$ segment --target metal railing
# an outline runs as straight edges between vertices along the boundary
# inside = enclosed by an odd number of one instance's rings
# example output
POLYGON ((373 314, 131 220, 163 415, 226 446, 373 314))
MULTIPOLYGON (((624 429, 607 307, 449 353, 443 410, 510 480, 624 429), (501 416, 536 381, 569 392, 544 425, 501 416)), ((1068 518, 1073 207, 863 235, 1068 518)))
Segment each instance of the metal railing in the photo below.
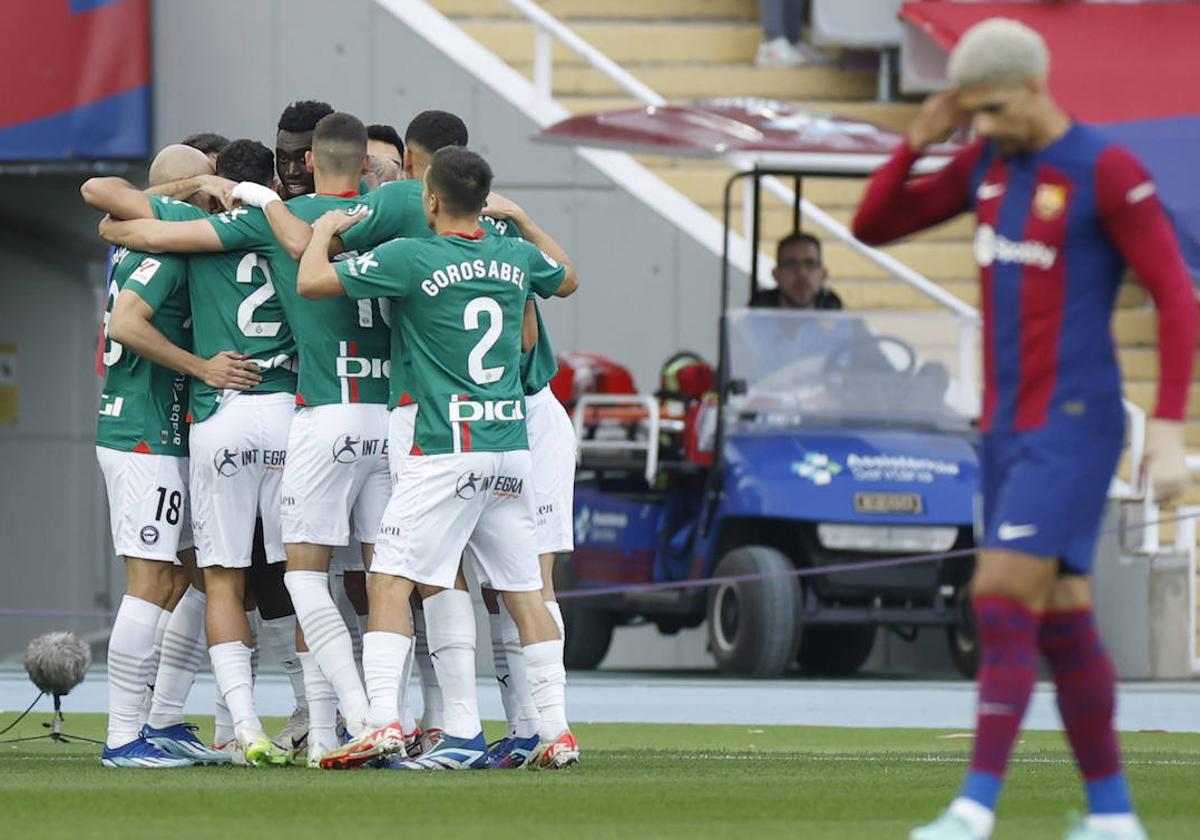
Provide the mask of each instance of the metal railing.
MULTIPOLYGON (((533 83, 536 90, 547 99, 553 99, 553 43, 560 42, 634 98, 650 106, 666 105, 666 99, 638 79, 532 0, 506 0, 514 9, 534 25, 533 83)), ((802 198, 799 205, 801 214, 828 235, 932 300, 963 318, 976 323, 981 320, 978 311, 934 282, 893 257, 858 240, 847 227, 806 199, 802 198)), ((1157 519, 1158 508, 1150 494, 1140 492, 1138 479, 1145 438, 1146 414, 1140 407, 1127 400, 1122 400, 1129 422, 1130 478, 1113 495, 1131 500, 1142 500, 1144 521, 1151 522, 1157 519)), ((795 193, 775 177, 762 178, 762 184, 770 193, 790 206, 795 202, 795 193)), ((1145 528, 1143 536, 1142 550, 1155 551, 1159 546, 1158 528, 1145 528)), ((734 155, 724 159, 733 168, 746 168, 747 157, 734 155)), ((1200 472, 1200 456, 1189 456, 1189 466, 1200 472)), ((757 244, 748 238, 751 250, 757 244)))

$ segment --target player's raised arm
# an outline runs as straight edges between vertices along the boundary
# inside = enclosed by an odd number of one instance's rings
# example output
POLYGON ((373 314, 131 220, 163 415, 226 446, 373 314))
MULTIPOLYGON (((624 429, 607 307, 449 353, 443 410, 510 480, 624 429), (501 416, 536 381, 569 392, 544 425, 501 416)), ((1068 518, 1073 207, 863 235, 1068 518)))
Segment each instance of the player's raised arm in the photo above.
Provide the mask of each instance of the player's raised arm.
POLYGON ((1154 300, 1158 315, 1158 348, 1160 377, 1155 411, 1148 424, 1143 475, 1151 480, 1158 502, 1168 501, 1180 493, 1188 480, 1184 447, 1184 424, 1197 342, 1197 309, 1195 293, 1178 247, 1174 232, 1158 198, 1153 181, 1134 157, 1119 146, 1111 146, 1101 155, 1096 168, 1097 205, 1107 234, 1154 300))
POLYGON ((572 262, 566 253, 556 241, 534 223, 521 206, 495 192, 489 194, 481 215, 507 220, 516 225, 523 239, 538 247, 542 252, 564 268, 565 275, 562 283, 553 295, 559 297, 567 297, 577 290, 579 283, 578 275, 572 262))
POLYGON ((945 140, 963 121, 956 104, 957 90, 947 90, 928 98, 908 132, 906 143, 898 147, 887 162, 873 175, 852 223, 853 235, 868 244, 881 245, 942 222, 969 208, 969 182, 971 171, 982 155, 982 143, 975 143, 959 151, 944 168, 934 173, 916 178, 909 178, 911 167, 929 145, 945 140))
POLYGON ((163 221, 151 218, 122 221, 106 218, 99 225, 99 235, 110 243, 149 253, 180 253, 213 252, 226 250, 219 235, 207 219, 177 222, 163 221))
POLYGON ((310 240, 301 257, 297 278, 297 289, 301 296, 312 299, 326 298, 346 294, 342 282, 329 259, 330 242, 336 237, 363 218, 362 214, 352 215, 339 210, 326 212, 312 226, 310 240))
POLYGON ((153 218, 151 198, 158 195, 183 201, 200 192, 225 204, 224 198, 233 184, 212 174, 212 164, 207 155, 191 147, 177 144, 165 147, 156 156, 150 167, 150 188, 142 191, 125 179, 114 177, 98 177, 89 179, 79 188, 84 201, 94 208, 120 219, 153 218))
POLYGON ((262 210, 275 236, 283 248, 293 259, 300 260, 309 244, 312 234, 311 226, 293 214, 272 188, 256 183, 247 181, 237 184, 232 191, 232 198, 262 210))

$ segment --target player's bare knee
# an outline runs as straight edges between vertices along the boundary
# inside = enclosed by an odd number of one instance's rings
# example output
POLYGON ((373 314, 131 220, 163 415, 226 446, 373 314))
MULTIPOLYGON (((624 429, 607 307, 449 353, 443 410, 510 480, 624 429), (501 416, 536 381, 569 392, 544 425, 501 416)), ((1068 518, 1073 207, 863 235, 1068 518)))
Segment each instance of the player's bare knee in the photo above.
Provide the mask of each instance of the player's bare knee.
POLYGON ((1092 597, 1090 581, 1087 577, 1078 575, 1063 575, 1056 580, 1051 590, 1046 607, 1046 611, 1070 611, 1091 609, 1092 604, 1092 597))
POLYGON ((504 592, 503 597, 507 608, 518 628, 522 646, 561 638, 557 627, 545 606, 540 589, 527 592, 504 592))
POLYGON ((1057 576, 1058 564, 1053 560, 1005 550, 985 550, 980 552, 972 586, 972 594, 975 598, 991 596, 1007 598, 1038 612, 1044 610, 1057 576))
POLYGON ((328 571, 332 555, 332 548, 327 546, 321 546, 304 543, 287 543, 285 547, 287 571, 328 571))
POLYGON ((170 603, 174 588, 173 564, 163 561, 126 558, 127 580, 127 591, 129 595, 164 608, 170 603))

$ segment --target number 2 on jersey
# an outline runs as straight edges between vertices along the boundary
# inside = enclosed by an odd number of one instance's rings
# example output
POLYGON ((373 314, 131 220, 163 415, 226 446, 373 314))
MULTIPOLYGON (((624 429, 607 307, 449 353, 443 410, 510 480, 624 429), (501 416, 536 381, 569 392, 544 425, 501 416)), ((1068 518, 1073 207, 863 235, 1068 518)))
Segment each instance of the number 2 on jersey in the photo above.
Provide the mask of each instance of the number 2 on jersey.
POLYGON ((495 299, 488 297, 479 297, 471 300, 464 309, 463 324, 465 329, 473 331, 481 328, 480 315, 486 313, 489 321, 486 331, 470 352, 468 358, 468 373, 475 382, 482 385, 497 382, 503 375, 506 366, 485 367, 483 362, 486 355, 501 337, 503 325, 503 313, 495 299))
POLYGON ((281 321, 267 321, 259 322, 254 320, 254 311, 276 295, 267 259, 253 253, 247 253, 239 262, 236 273, 236 281, 240 284, 250 284, 254 283, 253 270, 258 267, 265 278, 265 283, 247 296, 237 308, 237 323, 240 330, 246 337, 275 337, 283 326, 281 321))

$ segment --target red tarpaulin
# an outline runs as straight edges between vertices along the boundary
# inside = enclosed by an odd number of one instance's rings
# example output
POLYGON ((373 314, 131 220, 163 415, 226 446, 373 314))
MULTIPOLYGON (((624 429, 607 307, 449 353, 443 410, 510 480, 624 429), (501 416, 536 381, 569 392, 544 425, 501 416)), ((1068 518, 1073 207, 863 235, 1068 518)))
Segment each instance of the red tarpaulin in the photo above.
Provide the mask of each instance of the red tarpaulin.
POLYGON ((1200 4, 1186 3, 1090 4, 1043 5, 1039 4, 927 2, 908 2, 899 11, 902 19, 914 25, 949 52, 968 28, 983 19, 997 16, 1020 20, 1041 33, 1051 51, 1050 86, 1057 101, 1077 119, 1090 122, 1110 122, 1200 113, 1200 63, 1196 46, 1200 35, 1200 4))

